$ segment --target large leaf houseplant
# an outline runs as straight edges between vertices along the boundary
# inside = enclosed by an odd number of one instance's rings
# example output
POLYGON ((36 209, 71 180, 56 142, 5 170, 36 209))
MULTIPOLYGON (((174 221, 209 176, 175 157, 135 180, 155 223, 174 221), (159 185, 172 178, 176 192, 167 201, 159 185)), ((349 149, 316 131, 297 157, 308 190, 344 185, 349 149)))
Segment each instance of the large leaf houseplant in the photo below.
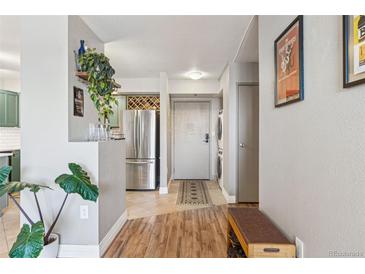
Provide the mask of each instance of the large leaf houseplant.
POLYGON ((15 258, 36 258, 41 254, 42 250, 56 240, 52 233, 67 200, 70 194, 79 194, 83 199, 95 202, 97 200, 99 193, 98 187, 92 184, 86 171, 83 170, 80 165, 70 162, 69 167, 71 174, 62 174, 55 179, 55 183, 59 185, 66 193, 55 219, 47 231, 46 230, 42 212, 37 194, 42 189, 51 189, 47 186, 18 182, 7 182, 7 179, 11 171, 11 167, 7 166, 0 168, 0 197, 4 195, 8 195, 19 209, 28 222, 29 224, 23 224, 20 232, 17 237, 16 241, 9 252, 9 256, 15 258), (18 202, 13 195, 15 192, 19 192, 27 188, 33 194, 39 217, 39 220, 36 222, 32 220, 26 211, 18 202))

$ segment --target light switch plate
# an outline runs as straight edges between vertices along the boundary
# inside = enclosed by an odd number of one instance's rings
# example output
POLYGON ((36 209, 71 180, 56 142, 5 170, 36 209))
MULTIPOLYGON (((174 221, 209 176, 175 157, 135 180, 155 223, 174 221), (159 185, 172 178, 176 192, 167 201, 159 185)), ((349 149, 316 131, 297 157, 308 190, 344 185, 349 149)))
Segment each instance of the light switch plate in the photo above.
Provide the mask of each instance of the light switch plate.
POLYGON ((84 205, 80 206, 80 219, 88 219, 88 207, 87 205, 84 205))
POLYGON ((297 237, 295 238, 296 252, 296 257, 299 258, 304 258, 304 243, 297 237))

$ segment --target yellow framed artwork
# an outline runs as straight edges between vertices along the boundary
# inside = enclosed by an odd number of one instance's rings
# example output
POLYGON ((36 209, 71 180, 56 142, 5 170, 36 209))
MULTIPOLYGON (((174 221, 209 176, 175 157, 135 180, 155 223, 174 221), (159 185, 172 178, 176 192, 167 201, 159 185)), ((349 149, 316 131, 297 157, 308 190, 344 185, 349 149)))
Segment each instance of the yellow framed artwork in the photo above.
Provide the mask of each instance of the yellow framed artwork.
POLYGON ((343 18, 343 87, 346 88, 356 85, 365 83, 365 15, 344 15, 343 18))

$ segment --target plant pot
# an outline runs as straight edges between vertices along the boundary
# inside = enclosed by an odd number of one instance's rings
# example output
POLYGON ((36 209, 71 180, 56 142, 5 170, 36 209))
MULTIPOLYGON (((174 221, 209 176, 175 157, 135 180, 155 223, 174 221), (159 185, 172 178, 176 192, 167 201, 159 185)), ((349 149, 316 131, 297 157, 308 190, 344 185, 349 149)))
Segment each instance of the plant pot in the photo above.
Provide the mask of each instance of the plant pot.
POLYGON ((57 258, 58 253, 59 249, 60 242, 59 237, 57 234, 51 234, 50 237, 50 239, 54 239, 52 242, 47 245, 44 246, 38 258, 57 258))

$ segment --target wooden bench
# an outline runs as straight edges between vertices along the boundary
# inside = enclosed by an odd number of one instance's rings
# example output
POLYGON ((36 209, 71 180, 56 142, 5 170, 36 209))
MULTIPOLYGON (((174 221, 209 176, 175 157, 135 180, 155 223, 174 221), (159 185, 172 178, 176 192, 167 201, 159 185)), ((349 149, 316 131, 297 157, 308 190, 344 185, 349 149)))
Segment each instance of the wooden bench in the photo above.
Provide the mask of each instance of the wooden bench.
POLYGON ((259 257, 263 258, 278 257, 294 258, 296 252, 294 244, 290 243, 286 237, 280 232, 264 214, 255 208, 230 208, 228 209, 227 254, 228 257, 245 257, 252 258, 259 257), (232 251, 234 255, 234 250, 238 250, 241 246, 242 249, 239 253, 243 256, 232 256, 232 251))

